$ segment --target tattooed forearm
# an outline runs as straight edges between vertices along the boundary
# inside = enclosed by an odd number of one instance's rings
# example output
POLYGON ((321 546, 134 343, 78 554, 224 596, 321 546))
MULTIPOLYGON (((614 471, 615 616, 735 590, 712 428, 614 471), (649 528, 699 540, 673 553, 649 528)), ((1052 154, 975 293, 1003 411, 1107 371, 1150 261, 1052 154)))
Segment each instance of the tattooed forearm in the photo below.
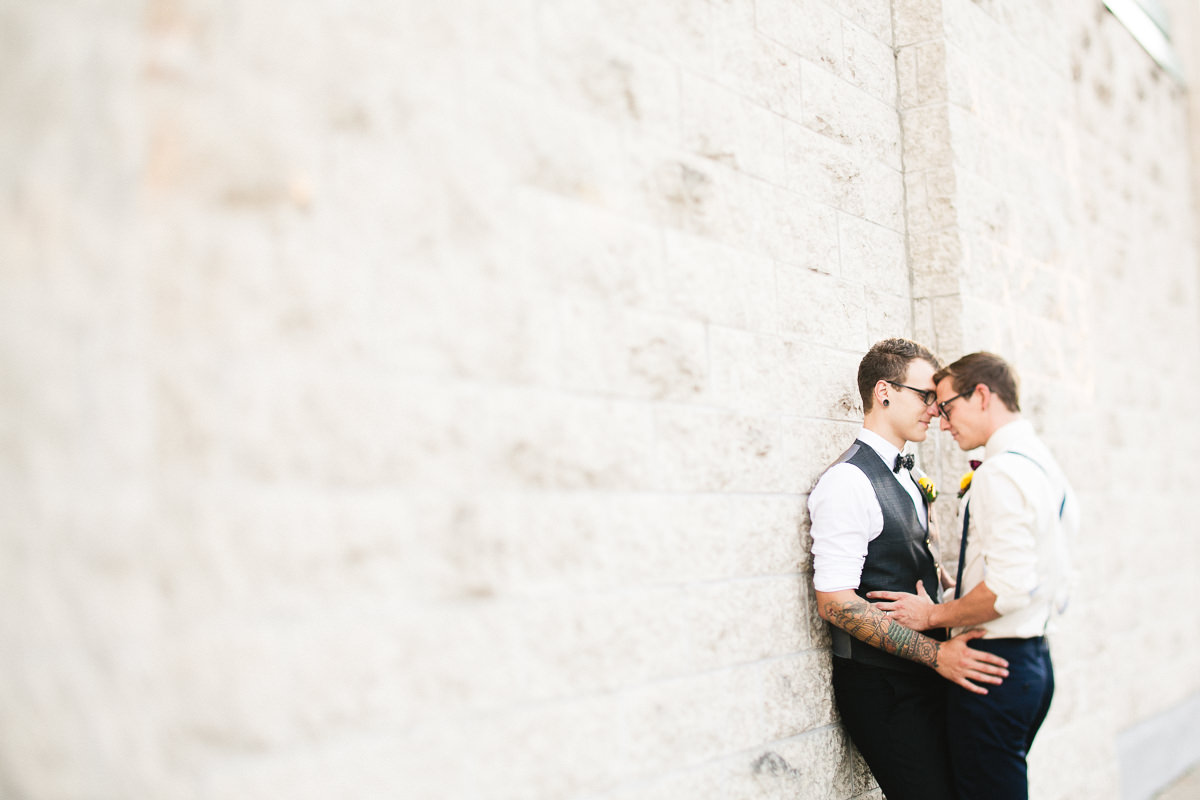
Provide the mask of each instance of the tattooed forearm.
POLYGON ((834 625, 867 644, 893 654, 934 668, 938 666, 939 642, 892 621, 883 613, 861 598, 844 602, 828 601, 825 605, 825 618, 834 625))

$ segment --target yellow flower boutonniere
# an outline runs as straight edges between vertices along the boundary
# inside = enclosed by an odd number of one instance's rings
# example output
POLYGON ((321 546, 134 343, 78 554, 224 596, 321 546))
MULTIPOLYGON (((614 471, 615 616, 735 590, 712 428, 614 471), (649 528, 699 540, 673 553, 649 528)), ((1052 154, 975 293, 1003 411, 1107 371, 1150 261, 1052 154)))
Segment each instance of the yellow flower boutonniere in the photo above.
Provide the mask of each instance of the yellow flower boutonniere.
POLYGON ((960 499, 964 497, 971 485, 975 469, 978 469, 982 462, 978 460, 973 459, 969 461, 971 470, 964 475, 960 482, 960 488, 957 496, 960 499))
POLYGON ((920 491, 927 503, 933 503, 936 499, 939 493, 931 479, 918 469, 914 467, 913 472, 913 476, 920 491))

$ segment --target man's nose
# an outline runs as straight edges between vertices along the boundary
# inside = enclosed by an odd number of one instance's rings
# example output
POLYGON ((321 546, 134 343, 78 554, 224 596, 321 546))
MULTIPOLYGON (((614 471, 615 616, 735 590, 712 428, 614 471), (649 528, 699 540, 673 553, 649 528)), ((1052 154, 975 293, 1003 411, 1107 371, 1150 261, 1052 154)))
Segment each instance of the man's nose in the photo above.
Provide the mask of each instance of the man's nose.
POLYGON ((940 422, 940 430, 947 431, 950 429, 948 419, 945 414, 939 416, 940 422))

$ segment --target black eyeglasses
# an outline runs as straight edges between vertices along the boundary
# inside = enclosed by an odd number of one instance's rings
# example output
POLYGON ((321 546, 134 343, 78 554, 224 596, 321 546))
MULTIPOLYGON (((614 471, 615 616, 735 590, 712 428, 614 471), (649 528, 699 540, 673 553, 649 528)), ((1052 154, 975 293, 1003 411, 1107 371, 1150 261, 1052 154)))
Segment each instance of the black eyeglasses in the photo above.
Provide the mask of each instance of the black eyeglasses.
POLYGON ((935 404, 936 400, 936 390, 924 390, 891 381, 885 379, 885 382, 897 387, 908 389, 916 393, 921 396, 923 403, 927 406, 935 404))
POLYGON ((937 404, 940 414, 947 419, 949 415, 948 407, 954 400, 970 396, 973 392, 975 387, 972 387, 970 390, 960 393, 937 404))

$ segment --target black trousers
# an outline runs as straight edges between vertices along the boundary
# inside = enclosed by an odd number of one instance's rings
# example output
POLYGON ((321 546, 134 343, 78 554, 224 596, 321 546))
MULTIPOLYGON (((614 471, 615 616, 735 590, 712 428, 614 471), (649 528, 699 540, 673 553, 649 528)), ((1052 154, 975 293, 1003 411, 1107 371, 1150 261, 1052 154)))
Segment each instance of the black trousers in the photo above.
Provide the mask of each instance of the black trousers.
POLYGON ((954 800, 946 732, 946 681, 930 669, 912 673, 866 665, 834 655, 832 678, 835 700, 845 728, 871 770, 887 800, 954 800))
POLYGON ((954 684, 949 684, 947 716, 951 760, 956 788, 961 797, 973 800, 1026 800, 1028 796, 1026 756, 1036 734, 1048 712, 1054 689, 1053 669, 1048 646, 1043 637, 1031 639, 975 639, 970 647, 999 655, 1009 661, 1009 675, 1000 686, 988 686, 989 693, 983 696, 971 693, 954 684))

